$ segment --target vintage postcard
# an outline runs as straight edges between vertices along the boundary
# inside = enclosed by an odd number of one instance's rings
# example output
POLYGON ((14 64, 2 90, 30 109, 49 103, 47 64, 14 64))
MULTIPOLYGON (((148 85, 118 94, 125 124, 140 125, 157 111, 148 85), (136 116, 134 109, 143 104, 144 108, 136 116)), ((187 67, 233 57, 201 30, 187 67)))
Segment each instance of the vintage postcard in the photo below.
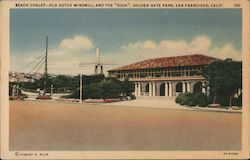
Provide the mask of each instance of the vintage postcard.
POLYGON ((245 0, 233 1, 210 0, 196 1, 173 0, 169 1, 158 0, 132 1, 110 0, 94 1, 75 0, 69 1, 12 1, 4 0, 0 2, 1 30, 0 48, 1 56, 1 159, 247 159, 249 155, 249 87, 250 83, 249 76, 250 67, 249 58, 249 1, 245 0))

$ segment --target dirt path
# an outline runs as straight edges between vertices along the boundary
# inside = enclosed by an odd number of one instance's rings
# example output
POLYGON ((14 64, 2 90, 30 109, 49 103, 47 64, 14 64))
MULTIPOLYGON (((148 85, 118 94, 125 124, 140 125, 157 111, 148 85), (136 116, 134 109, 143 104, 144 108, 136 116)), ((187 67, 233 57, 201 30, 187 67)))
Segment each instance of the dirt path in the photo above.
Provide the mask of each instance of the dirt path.
POLYGON ((209 112, 180 110, 145 108, 137 108, 112 106, 80 104, 74 104, 59 102, 45 102, 23 101, 10 101, 10 150, 69 150, 67 151, 76 150, 239 150, 241 145, 241 113, 229 113, 209 112))

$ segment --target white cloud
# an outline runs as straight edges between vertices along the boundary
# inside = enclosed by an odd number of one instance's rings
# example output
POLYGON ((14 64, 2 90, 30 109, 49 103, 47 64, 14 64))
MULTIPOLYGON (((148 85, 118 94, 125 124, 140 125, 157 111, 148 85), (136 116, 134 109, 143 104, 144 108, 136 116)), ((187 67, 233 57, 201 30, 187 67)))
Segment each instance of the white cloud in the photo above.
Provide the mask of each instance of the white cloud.
POLYGON ((63 49, 76 50, 85 49, 89 49, 93 48, 93 43, 91 39, 86 36, 78 35, 77 35, 72 38, 68 38, 64 39, 60 42, 59 47, 63 49))
POLYGON ((85 68, 79 67, 79 65, 80 63, 85 62, 95 62, 95 51, 93 50, 84 51, 84 52, 81 50, 74 52, 74 54, 73 55, 71 51, 64 50, 66 51, 63 51, 64 55, 56 55, 55 57, 56 52, 52 53, 50 53, 49 58, 48 68, 50 73, 67 74, 72 75, 76 75, 80 73, 87 74, 93 74, 94 68, 94 63, 93 65, 89 65, 89 67, 83 67, 85 68))
MULTIPOLYGON (((101 47, 101 60, 117 61, 118 63, 116 66, 112 65, 104 66, 104 71, 120 66, 129 64, 151 58, 172 56, 181 55, 200 54, 204 54, 215 57, 223 59, 227 58, 231 58, 237 60, 241 60, 241 51, 236 49, 232 43, 226 43, 219 47, 214 45, 210 38, 203 36, 196 36, 190 41, 180 39, 178 40, 165 39, 159 42, 158 43, 148 39, 148 40, 128 44, 119 48, 115 51, 107 53, 103 52, 101 47)), ((94 73, 94 64, 87 67, 80 68, 79 65, 82 62, 95 62, 95 52, 93 43, 88 37, 84 36, 75 36, 71 39, 65 39, 60 42, 59 45, 54 48, 49 50, 48 65, 49 73, 65 74, 76 75, 80 73, 87 74, 89 75, 94 73), (84 43, 84 47, 81 43, 85 41, 90 43, 84 43), (68 44, 73 43, 73 46, 68 44), (65 49, 62 47, 66 47, 65 49)), ((14 71, 19 69, 23 66, 32 61, 36 57, 41 53, 35 52, 32 53, 25 54, 19 53, 13 55, 22 55, 22 58, 15 56, 11 56, 11 67, 14 71)), ((41 69, 41 74, 43 71, 43 66, 41 69)))
MULTIPOLYGON (((86 36, 82 35, 77 35, 72 38, 66 38, 60 41, 58 45, 54 47, 49 49, 48 54, 48 67, 49 73, 66 74, 75 75, 81 73, 79 72, 86 74, 93 74, 94 66, 95 65, 85 68, 80 68, 79 66, 80 62, 94 62, 95 60, 95 51, 91 48, 94 48, 94 45, 91 39, 86 36)), ((38 52, 33 52, 29 53, 16 53, 12 55, 22 55, 22 59, 19 58, 19 56, 12 56, 11 59, 11 69, 15 71, 20 71, 21 68, 27 64, 31 62, 37 57, 41 54, 38 52)), ((30 71, 36 64, 36 62, 25 69, 23 72, 30 72, 30 71)), ((44 70, 43 72, 44 67, 40 67, 42 68, 37 71, 43 74, 44 70)))
POLYGON ((213 56, 223 59, 227 58, 231 58, 235 60, 241 60, 241 55, 240 51, 239 51, 236 49, 235 48, 232 44, 228 43, 229 44, 226 44, 221 47, 217 47, 210 50, 209 53, 212 57, 213 56))
POLYGON ((167 39, 163 40, 158 43, 151 40, 144 41, 132 43, 130 43, 127 45, 122 47, 123 51, 123 54, 133 54, 133 58, 142 60, 143 59, 159 57, 170 56, 180 55, 199 54, 203 54, 223 59, 227 58, 231 58, 237 60, 241 60, 241 51, 236 49, 233 44, 229 43, 225 43, 225 44, 219 47, 215 47, 210 38, 206 36, 195 36, 191 41, 181 40, 171 40, 167 39))
POLYGON ((161 49, 163 53, 164 52, 166 53, 164 54, 171 52, 171 54, 176 54, 184 52, 188 46, 187 42, 186 42, 182 40, 177 41, 167 40, 162 40, 159 44, 157 48, 159 53, 161 49))
POLYGON ((211 40, 208 37, 204 36, 198 36, 196 37, 195 37, 191 43, 190 43, 188 47, 189 47, 190 51, 188 52, 194 52, 192 53, 201 52, 207 52, 211 46, 212 44, 211 40))
MULTIPOLYGON (((147 49, 152 49, 157 47, 156 43, 150 40, 147 40, 143 42, 137 42, 133 44, 130 43, 128 46, 128 48, 138 48, 147 49)), ((126 46, 121 47, 123 48, 127 48, 126 46)))
MULTIPOLYGON (((48 72, 51 73, 59 74, 76 75, 80 73, 86 74, 88 75, 93 74, 94 70, 94 64, 86 67, 79 67, 80 62, 94 62, 95 60, 95 52, 89 51, 88 53, 86 52, 83 54, 75 54, 70 56, 69 57, 67 53, 63 56, 56 56, 52 53, 54 52, 49 52, 48 59, 48 72)), ((21 54, 23 55, 22 59, 17 56, 11 56, 11 62, 10 66, 12 71, 25 72, 27 73, 36 71, 40 73, 44 73, 44 63, 39 70, 37 70, 39 65, 38 64, 39 60, 34 63, 23 69, 23 66, 25 66, 33 61, 37 56, 37 54, 30 53, 28 54, 21 54), (36 68, 34 67, 38 65, 36 68)))

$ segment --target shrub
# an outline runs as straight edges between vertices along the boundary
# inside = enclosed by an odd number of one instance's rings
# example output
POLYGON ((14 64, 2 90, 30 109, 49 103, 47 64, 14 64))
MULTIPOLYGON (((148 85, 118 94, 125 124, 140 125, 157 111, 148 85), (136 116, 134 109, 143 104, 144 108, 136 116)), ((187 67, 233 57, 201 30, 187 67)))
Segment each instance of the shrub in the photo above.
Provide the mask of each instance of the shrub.
POLYGON ((199 107, 203 107, 207 106, 207 96, 203 94, 199 93, 195 93, 194 95, 194 99, 196 103, 196 105, 201 106, 199 107))
POLYGON ((182 102, 184 98, 186 93, 182 94, 179 94, 175 100, 175 102, 181 104, 181 102, 182 102))
POLYGON ((232 100, 232 104, 235 106, 242 106, 242 94, 238 97, 234 97, 232 100))
POLYGON ((178 96, 175 101, 177 102, 175 103, 178 103, 182 105, 187 105, 187 103, 191 103, 189 104, 192 105, 191 102, 191 93, 185 93, 178 95, 178 96))
POLYGON ((132 100, 136 99, 135 95, 132 94, 128 95, 131 97, 131 101, 132 100))
POLYGON ((200 106, 202 107, 207 106, 207 99, 206 95, 199 93, 190 93, 186 92, 188 93, 183 93, 177 96, 177 99, 176 97, 175 102, 181 105, 194 106, 200 106))

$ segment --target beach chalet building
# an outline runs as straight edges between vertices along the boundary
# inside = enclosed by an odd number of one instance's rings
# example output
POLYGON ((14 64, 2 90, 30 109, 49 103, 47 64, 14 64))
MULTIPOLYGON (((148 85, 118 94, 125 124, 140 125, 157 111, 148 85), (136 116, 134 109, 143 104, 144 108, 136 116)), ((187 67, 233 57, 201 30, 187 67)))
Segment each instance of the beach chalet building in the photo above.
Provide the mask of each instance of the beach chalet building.
POLYGON ((176 96, 181 93, 189 92, 194 93, 200 92, 206 94, 209 88, 204 87, 207 82, 205 78, 201 75, 202 68, 211 63, 220 59, 212 57, 199 54, 191 55, 169 57, 165 57, 159 58, 149 59, 128 65, 119 67, 108 71, 110 77, 114 77, 123 80, 127 78, 135 84, 135 96, 167 96, 169 97, 176 96))

